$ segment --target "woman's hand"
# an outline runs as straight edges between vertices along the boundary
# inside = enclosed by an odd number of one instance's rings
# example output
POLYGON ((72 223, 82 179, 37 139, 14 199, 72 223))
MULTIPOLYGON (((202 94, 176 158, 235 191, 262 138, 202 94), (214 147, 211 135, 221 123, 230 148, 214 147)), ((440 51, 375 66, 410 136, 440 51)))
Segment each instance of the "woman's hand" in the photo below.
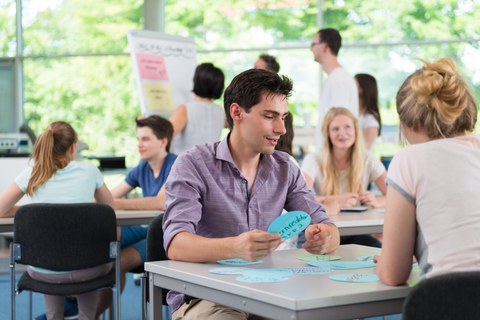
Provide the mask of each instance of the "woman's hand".
POLYGON ((340 207, 346 207, 348 208, 353 207, 357 204, 359 197, 360 196, 356 193, 345 193, 338 196, 337 195, 337 199, 340 205, 340 207))
POLYGON ((370 206, 374 208, 375 208, 379 207, 379 203, 377 198, 375 194, 373 192, 369 191, 365 191, 360 194, 358 199, 362 205, 366 206, 370 206))

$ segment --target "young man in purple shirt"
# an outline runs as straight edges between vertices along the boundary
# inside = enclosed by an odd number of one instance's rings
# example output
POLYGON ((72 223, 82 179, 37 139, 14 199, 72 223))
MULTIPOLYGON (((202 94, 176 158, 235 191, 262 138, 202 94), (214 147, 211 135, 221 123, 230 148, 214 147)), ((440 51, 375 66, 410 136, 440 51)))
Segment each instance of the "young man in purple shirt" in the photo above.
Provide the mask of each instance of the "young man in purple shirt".
MULTIPOLYGON (((289 160, 288 154, 274 150, 281 135, 285 134, 284 118, 288 115, 287 98, 292 92, 292 84, 289 79, 265 70, 251 69, 236 76, 225 91, 224 100, 225 113, 231 131, 225 140, 196 147, 180 155, 174 165, 166 184, 167 208, 164 219, 164 241, 169 259, 193 262, 205 262, 231 258, 240 258, 251 261, 262 259, 276 249, 282 241, 279 234, 266 232, 269 224, 285 210, 301 210, 311 214, 312 224, 305 230, 306 240, 303 248, 314 254, 333 252, 339 246, 339 231, 309 190, 298 167, 289 160)), ((173 319, 247 319, 253 315, 199 299, 185 299, 181 293, 169 292, 168 302, 173 312, 173 319)))

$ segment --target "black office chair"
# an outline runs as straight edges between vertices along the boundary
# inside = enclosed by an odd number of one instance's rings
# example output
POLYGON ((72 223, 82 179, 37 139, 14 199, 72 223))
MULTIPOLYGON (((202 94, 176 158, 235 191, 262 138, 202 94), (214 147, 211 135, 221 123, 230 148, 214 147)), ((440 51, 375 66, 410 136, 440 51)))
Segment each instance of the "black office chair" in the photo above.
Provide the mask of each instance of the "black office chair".
MULTIPOLYGON (((168 260, 166 253, 164 249, 163 228, 162 229, 163 221, 163 213, 157 216, 150 224, 148 229, 147 238, 147 261, 155 261, 168 260)), ((146 319, 147 311, 147 302, 149 301, 148 276, 146 271, 142 280, 142 319, 146 319)), ((166 299, 168 290, 162 290, 162 306, 168 306, 166 299)))
POLYGON ((11 252, 10 274, 11 278, 11 317, 15 320, 15 296, 24 290, 52 295, 67 296, 88 292, 103 288, 111 288, 115 293, 115 318, 120 320, 120 264, 119 243, 116 239, 116 218, 114 210, 106 205, 89 203, 81 204, 31 204, 20 207, 17 212, 14 219, 14 239, 10 246, 11 252), (83 269, 97 266, 114 261, 117 266, 107 275, 88 281, 79 283, 57 284, 47 283, 32 279, 25 271, 16 286, 15 282, 15 264, 19 263, 57 271, 66 271, 83 269))
POLYGON ((480 319, 480 271, 466 272, 446 274, 424 280, 412 289, 405 301, 403 307, 403 319, 408 320, 449 320, 454 319, 458 320, 463 319, 480 319))

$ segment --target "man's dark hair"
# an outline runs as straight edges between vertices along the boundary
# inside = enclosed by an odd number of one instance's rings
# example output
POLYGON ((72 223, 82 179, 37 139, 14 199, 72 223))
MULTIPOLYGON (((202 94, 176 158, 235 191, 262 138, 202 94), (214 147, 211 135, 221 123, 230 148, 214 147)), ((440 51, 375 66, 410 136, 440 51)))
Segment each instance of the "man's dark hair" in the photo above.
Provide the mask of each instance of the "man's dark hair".
POLYGON ((251 108, 262 100, 263 95, 282 95, 287 98, 291 95, 293 85, 291 80, 285 76, 281 76, 276 73, 270 71, 259 69, 249 69, 235 76, 225 91, 224 98, 224 107, 227 121, 230 128, 233 128, 233 120, 230 114, 230 106, 234 103, 236 103, 249 113, 251 108))
POLYGON ((259 57, 259 59, 264 60, 266 64, 267 70, 277 73, 279 72, 280 68, 280 66, 275 57, 272 56, 267 54, 261 54, 259 57))
POLYGON ((342 44, 342 39, 340 34, 338 30, 331 28, 324 28, 326 29, 321 29, 318 31, 319 35, 319 39, 320 43, 326 43, 330 49, 333 55, 337 56, 342 44))
POLYGON ((202 63, 196 67, 194 76, 193 81, 194 86, 192 91, 198 96, 203 98, 216 99, 220 98, 223 92, 225 79, 222 70, 216 67, 211 63, 202 63))
POLYGON ((167 138, 168 142, 166 147, 166 151, 169 152, 174 130, 172 125, 169 120, 157 115, 151 115, 151 116, 139 119, 136 119, 137 128, 145 127, 149 127, 153 132, 155 136, 159 139, 167 138))

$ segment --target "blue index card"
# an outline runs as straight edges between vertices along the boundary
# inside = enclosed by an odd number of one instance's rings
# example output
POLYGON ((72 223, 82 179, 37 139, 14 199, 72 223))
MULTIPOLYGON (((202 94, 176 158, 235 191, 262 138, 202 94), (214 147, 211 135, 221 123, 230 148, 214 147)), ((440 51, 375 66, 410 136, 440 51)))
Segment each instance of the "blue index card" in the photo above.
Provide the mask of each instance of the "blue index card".
POLYGON ((289 269, 284 269, 267 268, 263 269, 253 269, 243 272, 241 276, 237 277, 236 280, 243 282, 259 283, 272 282, 282 282, 288 280, 291 275, 293 275, 293 271, 289 269))
POLYGON ((341 270, 358 269, 365 268, 372 268, 376 266, 376 265, 373 261, 334 261, 330 262, 330 265, 332 269, 341 270))
POLYGON ((320 255, 314 254, 305 254, 295 257, 299 260, 306 261, 333 261, 342 259, 342 257, 340 256, 320 255))
POLYGON ((283 239, 288 239, 298 234, 307 228, 310 223, 311 219, 310 215, 305 212, 301 211, 292 211, 284 214, 276 218, 270 225, 267 230, 267 232, 272 233, 279 233, 283 239))
POLYGON ((232 259, 218 260, 217 263, 225 265, 247 265, 260 264, 264 261, 260 260, 254 261, 249 261, 239 258, 234 258, 232 259))
POLYGON ((330 265, 328 262, 321 266, 309 267, 300 267, 290 268, 296 276, 297 275, 313 275, 326 274, 331 273, 331 270, 330 265))
POLYGON ((235 275, 244 274, 242 273, 248 270, 251 270, 251 268, 243 267, 221 267, 219 268, 214 268, 209 270, 210 273, 224 275, 235 275))
POLYGON ((331 280, 343 282, 360 283, 375 282, 380 280, 376 274, 365 274, 357 273, 355 274, 340 274, 334 275, 329 277, 331 280))
POLYGON ((361 256, 357 257, 357 260, 362 261, 374 261, 374 259, 373 255, 368 255, 364 256, 361 256))

